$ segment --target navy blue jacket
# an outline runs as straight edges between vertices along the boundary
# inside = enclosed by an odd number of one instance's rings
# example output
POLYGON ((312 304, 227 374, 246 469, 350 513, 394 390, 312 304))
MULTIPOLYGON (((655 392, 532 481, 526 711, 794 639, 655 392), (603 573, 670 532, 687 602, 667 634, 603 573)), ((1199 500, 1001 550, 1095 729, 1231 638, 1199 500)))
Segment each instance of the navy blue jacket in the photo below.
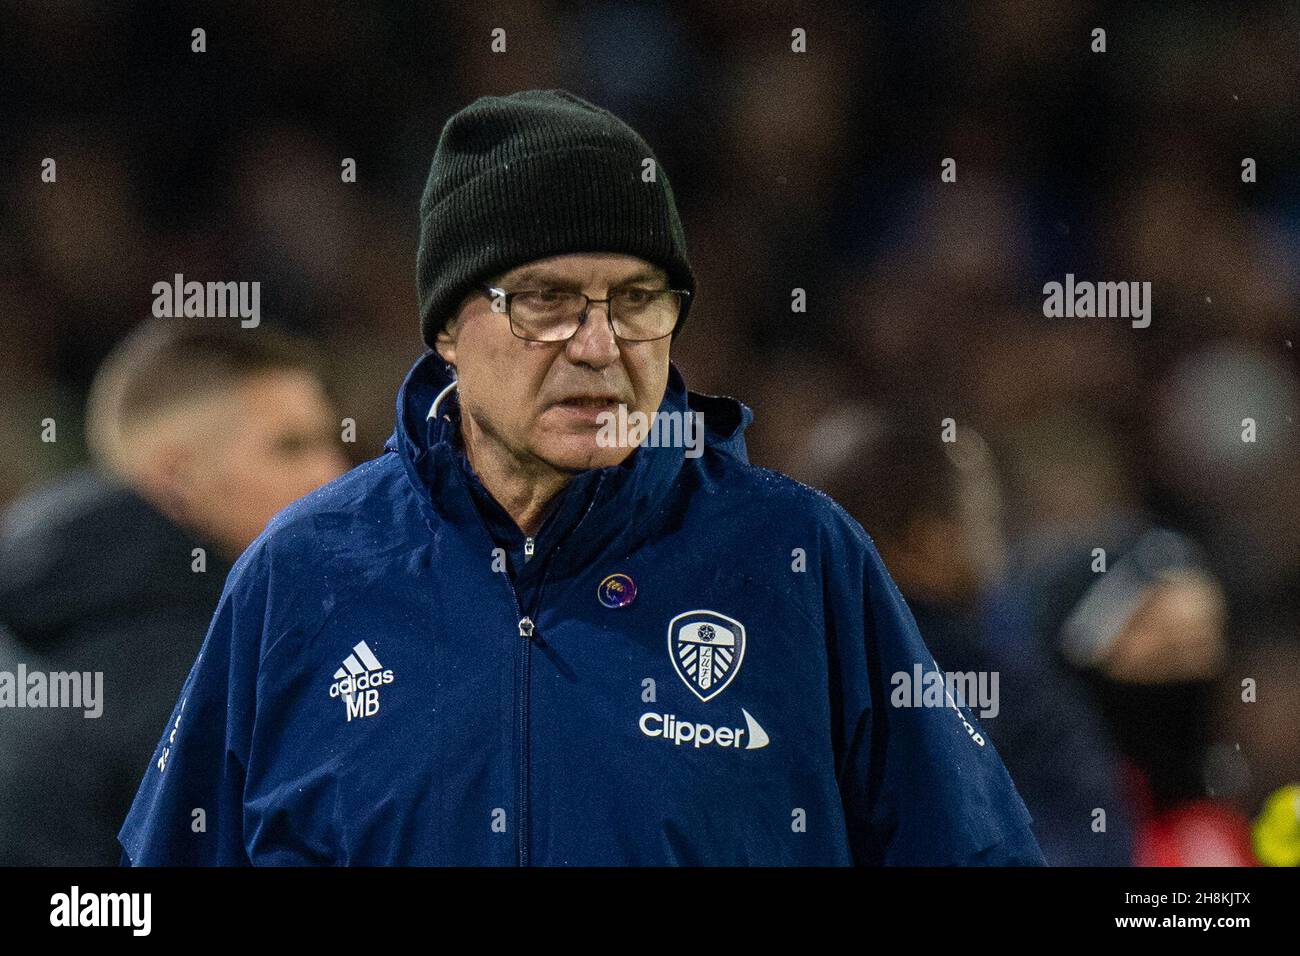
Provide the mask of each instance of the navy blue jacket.
POLYGON ((704 413, 705 453, 644 444, 619 465, 580 473, 566 487, 537 536, 527 540, 481 486, 457 445, 458 411, 446 364, 429 352, 414 366, 398 396, 398 425, 383 454, 292 505, 277 516, 234 566, 205 641, 119 835, 129 860, 141 865, 270 864, 662 865, 667 864, 1042 864, 1027 812, 999 758, 967 709, 891 707, 891 674, 937 667, 867 533, 828 496, 748 462, 742 434, 753 413, 736 400, 689 393, 674 366, 660 411, 704 413))

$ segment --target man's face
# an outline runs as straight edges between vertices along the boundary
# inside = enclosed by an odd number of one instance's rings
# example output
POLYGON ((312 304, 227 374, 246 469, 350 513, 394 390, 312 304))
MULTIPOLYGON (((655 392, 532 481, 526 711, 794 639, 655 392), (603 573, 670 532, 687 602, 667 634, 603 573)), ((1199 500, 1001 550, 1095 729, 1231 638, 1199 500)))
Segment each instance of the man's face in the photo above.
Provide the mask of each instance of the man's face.
POLYGON ((206 437, 187 458, 174 483, 182 489, 189 523, 229 554, 238 554, 261 532, 270 518, 289 504, 343 473, 348 465, 340 449, 335 413, 319 381, 312 374, 286 369, 250 376, 226 394, 196 409, 194 434, 206 437))
MULTIPOLYGON (((493 310, 491 298, 482 293, 468 296, 447 329, 438 336, 437 351, 457 369, 459 399, 468 441, 485 441, 500 447, 524 469, 534 470, 544 466, 565 472, 618 465, 635 447, 604 447, 596 440, 606 413, 615 413, 622 403, 629 413, 653 414, 661 403, 667 382, 671 336, 641 343, 616 340, 609 322, 607 304, 593 305, 575 335, 564 343, 537 343, 514 336, 506 314, 493 310)), ((637 257, 609 253, 560 255, 527 263, 487 283, 510 292, 534 289, 581 291, 593 298, 606 299, 612 291, 627 286, 661 290, 669 287, 665 270, 637 257)))

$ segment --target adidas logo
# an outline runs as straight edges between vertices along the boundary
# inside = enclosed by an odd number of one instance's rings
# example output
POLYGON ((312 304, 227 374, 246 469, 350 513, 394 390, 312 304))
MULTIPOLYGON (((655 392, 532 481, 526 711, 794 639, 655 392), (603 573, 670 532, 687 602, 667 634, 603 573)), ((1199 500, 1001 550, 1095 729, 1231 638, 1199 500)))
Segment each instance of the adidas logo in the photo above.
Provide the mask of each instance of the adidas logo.
POLYGON ((372 716, 380 711, 379 688, 394 681, 394 673, 384 668, 363 639, 356 644, 339 669, 334 673, 329 692, 331 698, 342 698, 345 704, 348 722, 353 719, 372 716))

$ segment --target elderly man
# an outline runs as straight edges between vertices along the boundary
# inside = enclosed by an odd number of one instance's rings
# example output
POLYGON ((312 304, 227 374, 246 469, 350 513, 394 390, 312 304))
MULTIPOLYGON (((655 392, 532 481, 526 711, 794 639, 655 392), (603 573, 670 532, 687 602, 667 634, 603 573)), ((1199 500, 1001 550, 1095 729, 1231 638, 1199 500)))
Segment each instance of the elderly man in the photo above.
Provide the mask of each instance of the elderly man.
POLYGON ((418 275, 423 337, 433 349, 415 364, 397 398, 397 426, 384 454, 283 511, 234 567, 205 643, 119 837, 135 864, 1041 864, 1027 814, 997 755, 968 712, 949 699, 927 707, 891 706, 891 674, 937 669, 865 531, 828 497, 748 462, 742 433, 753 416, 739 401, 690 393, 668 357, 695 288, 672 190, 647 143, 617 117, 561 90, 478 99, 444 127, 423 198, 418 275), (689 457, 681 442, 609 441, 611 414, 704 417, 704 454, 689 457))

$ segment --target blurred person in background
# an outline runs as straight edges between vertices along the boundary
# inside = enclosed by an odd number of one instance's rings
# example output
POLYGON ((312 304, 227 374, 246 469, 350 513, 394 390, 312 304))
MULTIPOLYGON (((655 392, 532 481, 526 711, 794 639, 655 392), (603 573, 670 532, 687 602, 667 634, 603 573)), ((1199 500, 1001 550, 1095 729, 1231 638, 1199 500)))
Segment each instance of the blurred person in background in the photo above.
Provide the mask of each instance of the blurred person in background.
POLYGON ((998 696, 989 716, 976 715, 996 745, 1034 819, 1033 828, 1050 866, 1123 866, 1132 863, 1131 809, 1122 789, 1118 753, 1082 687, 1041 649, 1000 589, 1006 560, 1000 480, 990 451, 981 436, 968 426, 957 430, 954 443, 941 441, 938 415, 924 421, 907 414, 881 415, 865 405, 823 420, 811 437, 825 448, 815 451, 810 478, 849 510, 873 536, 940 668, 947 672, 998 674, 998 696), (1097 808, 1105 811, 1105 831, 1095 828, 1097 808))
POLYGON ((88 719, 78 710, 4 709, 0 717, 0 864, 114 865, 120 857, 115 838, 139 778, 206 630, 230 565, 278 510, 344 471, 333 406, 326 393, 316 355, 307 345, 267 327, 249 330, 186 319, 152 319, 135 329, 110 354, 94 380, 88 406, 87 437, 98 466, 79 470, 16 501, 0 521, 0 624, 11 636, 0 648, 0 669, 103 672, 102 714, 88 719))
POLYGON ((1037 519, 1034 532, 1022 541, 1012 577, 1022 610, 1043 647, 1083 679, 1125 758, 1126 786, 1137 810, 1135 860, 1140 865, 1240 865, 1252 862, 1245 818, 1210 793, 1205 780, 1206 758, 1212 739, 1213 695, 1228 659, 1225 594, 1200 545, 1183 533, 1159 523, 1134 495, 1125 456, 1104 426, 1075 409, 1045 414, 1011 439, 1017 472, 1026 480, 1025 513, 1037 519))

